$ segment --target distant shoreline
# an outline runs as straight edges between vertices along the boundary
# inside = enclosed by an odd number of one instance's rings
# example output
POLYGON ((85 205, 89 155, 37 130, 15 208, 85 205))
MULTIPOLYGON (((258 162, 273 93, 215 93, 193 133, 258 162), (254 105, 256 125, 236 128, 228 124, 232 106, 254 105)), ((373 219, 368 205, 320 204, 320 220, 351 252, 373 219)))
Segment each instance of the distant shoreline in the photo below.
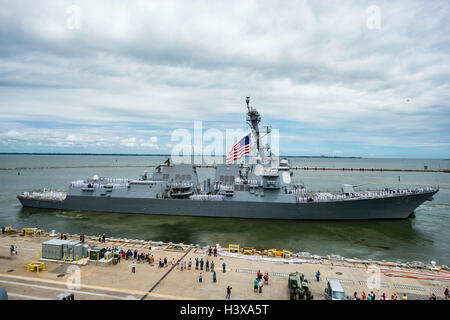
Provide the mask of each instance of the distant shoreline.
MULTIPOLYGON (((41 153, 35 152, 37 153, 29 152, 31 153, 9 152, 0 152, 0 156, 3 155, 35 155, 40 156, 44 155, 53 156, 72 156, 70 155, 79 156, 119 156, 117 157, 126 156, 147 156, 145 157, 161 156, 170 157, 170 154, 137 154, 129 153, 131 154, 123 153, 118 154, 112 153, 41 153)), ((374 158, 365 157, 357 156, 324 156, 296 155, 282 155, 281 158, 300 158, 323 159, 398 159, 421 160, 450 160, 449 158, 406 158, 402 157, 386 158, 381 157, 379 158, 374 157, 374 158)), ((221 156, 225 158, 225 155, 221 156)))
MULTIPOLYGON (((93 156, 91 155, 100 156, 165 156, 170 157, 170 154, 129 154, 123 153, 125 154, 95 153, 16 153, 0 152, 0 155, 66 155, 89 156, 93 156)), ((289 156, 283 155, 280 157, 293 158, 334 158, 357 159, 366 159, 362 157, 340 156, 317 156, 295 155, 291 155, 289 156)), ((221 156, 225 158, 225 155, 221 156)))

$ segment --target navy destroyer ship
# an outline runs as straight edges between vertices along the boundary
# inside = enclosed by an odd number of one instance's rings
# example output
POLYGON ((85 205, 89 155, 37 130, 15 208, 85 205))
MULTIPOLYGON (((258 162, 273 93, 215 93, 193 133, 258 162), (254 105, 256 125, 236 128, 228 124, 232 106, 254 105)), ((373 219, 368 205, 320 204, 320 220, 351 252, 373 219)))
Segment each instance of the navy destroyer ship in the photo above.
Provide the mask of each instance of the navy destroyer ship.
POLYGON ((163 164, 157 166, 151 176, 146 172, 138 179, 121 179, 93 177, 92 179, 73 181, 67 191, 43 190, 24 192, 17 196, 23 207, 68 210, 190 216, 305 220, 352 220, 375 219, 406 219, 411 216, 416 208, 426 201, 431 201, 438 188, 420 187, 397 189, 388 188, 361 191, 355 190, 355 186, 343 184, 342 189, 334 192, 310 192, 303 183, 295 183, 292 178, 293 174, 287 159, 280 159, 269 151, 269 145, 263 145, 259 124, 262 118, 256 108, 250 106, 247 96, 247 122, 252 132, 255 143, 253 163, 245 166, 234 163, 215 165, 215 178, 199 182, 197 172, 198 166, 191 163, 173 164, 169 159, 163 164))

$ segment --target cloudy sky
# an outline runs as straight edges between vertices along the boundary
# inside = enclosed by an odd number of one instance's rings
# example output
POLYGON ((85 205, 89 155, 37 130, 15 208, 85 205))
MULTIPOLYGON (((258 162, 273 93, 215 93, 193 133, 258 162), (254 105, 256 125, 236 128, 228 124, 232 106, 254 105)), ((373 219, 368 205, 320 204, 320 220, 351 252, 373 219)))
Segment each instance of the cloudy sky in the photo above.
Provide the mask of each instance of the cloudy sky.
POLYGON ((381 157, 450 158, 450 6, 448 1, 262 1, 176 1, 172 0, 158 1, 37 1, 5 0, 0 7, 0 152, 72 152, 166 154, 171 152, 171 133, 178 128, 192 129, 196 120, 202 120, 204 129, 245 128, 245 97, 249 96, 262 115, 264 124, 270 124, 280 132, 280 153, 286 155, 315 155, 381 157))

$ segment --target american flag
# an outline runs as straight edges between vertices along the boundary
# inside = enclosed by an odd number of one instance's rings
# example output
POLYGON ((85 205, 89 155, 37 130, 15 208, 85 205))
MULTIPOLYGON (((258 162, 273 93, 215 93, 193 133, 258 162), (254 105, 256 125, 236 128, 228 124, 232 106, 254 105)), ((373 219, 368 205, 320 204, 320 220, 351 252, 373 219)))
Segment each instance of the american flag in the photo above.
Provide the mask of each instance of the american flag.
POLYGON ((251 134, 248 134, 232 147, 226 158, 226 163, 228 164, 232 164, 234 160, 240 159, 244 154, 249 154, 250 152, 250 146, 251 134))

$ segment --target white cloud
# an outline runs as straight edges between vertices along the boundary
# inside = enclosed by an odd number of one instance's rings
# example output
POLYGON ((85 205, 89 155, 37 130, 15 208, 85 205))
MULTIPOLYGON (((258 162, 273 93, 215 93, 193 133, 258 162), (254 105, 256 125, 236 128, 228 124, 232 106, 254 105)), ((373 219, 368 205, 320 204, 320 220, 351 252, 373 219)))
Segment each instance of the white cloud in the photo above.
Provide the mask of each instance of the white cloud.
POLYGON ((316 129, 319 134, 305 138, 318 139, 332 151, 336 135, 343 141, 360 141, 354 152, 365 142, 372 147, 407 146, 425 151, 428 147, 439 148, 436 152, 448 157, 450 82, 450 50, 449 4, 445 1, 380 1, 375 4, 381 9, 381 30, 369 30, 366 25, 368 1, 295 2, 253 1, 168 1, 76 1, 81 10, 81 30, 71 30, 66 27, 68 7, 73 1, 42 1, 38 3, 17 0, 7 2, 0 7, 0 144, 5 151, 14 143, 26 150, 33 140, 35 144, 68 147, 96 146, 98 151, 117 146, 128 148, 164 149, 172 128, 191 127, 194 120, 210 120, 226 126, 242 125, 245 110, 244 97, 250 95, 266 122, 287 120, 298 129, 287 133, 304 137, 304 128, 316 129), (18 123, 22 132, 39 134, 43 139, 22 135, 14 128, 18 123))
POLYGON ((121 141, 121 145, 127 147, 136 147, 139 145, 136 142, 136 137, 132 137, 130 138, 122 139, 121 141))

